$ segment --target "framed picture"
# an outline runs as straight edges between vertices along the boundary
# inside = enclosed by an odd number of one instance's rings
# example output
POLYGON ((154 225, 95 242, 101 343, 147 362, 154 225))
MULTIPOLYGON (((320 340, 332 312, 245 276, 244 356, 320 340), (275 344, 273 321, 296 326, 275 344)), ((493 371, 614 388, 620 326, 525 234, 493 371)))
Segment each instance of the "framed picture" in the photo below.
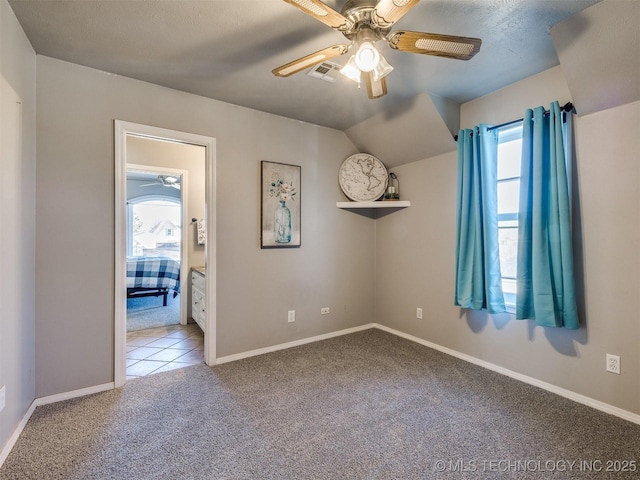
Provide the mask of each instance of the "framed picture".
POLYGON ((301 170, 300 166, 265 161, 261 161, 261 248, 295 248, 301 246, 301 170))

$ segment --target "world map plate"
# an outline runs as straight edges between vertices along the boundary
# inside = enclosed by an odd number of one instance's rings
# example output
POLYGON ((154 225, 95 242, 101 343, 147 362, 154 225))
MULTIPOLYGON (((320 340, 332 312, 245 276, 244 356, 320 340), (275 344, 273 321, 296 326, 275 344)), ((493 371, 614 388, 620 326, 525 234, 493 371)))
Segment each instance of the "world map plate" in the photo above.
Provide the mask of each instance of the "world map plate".
POLYGON ((388 175, 386 168, 381 161, 372 155, 363 153, 359 153, 350 156, 343 162, 339 170, 339 183, 342 190, 349 199, 355 201, 374 201, 380 198, 384 193, 387 187, 388 175))

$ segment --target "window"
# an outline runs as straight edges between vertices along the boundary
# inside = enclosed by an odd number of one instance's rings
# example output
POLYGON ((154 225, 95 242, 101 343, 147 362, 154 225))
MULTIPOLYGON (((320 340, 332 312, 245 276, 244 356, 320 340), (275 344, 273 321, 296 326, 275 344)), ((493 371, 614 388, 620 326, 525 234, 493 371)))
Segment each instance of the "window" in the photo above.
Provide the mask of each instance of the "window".
POLYGON ((180 260, 181 220, 181 205, 179 201, 171 197, 165 197, 143 196, 130 199, 127 204, 127 256, 167 256, 176 260, 180 260))
POLYGON ((498 166, 497 170, 498 224, 499 251, 502 282, 502 287, 508 311, 515 310, 516 292, 516 273, 518 238, 518 218, 521 156, 522 136, 522 122, 502 127, 498 131, 498 166))

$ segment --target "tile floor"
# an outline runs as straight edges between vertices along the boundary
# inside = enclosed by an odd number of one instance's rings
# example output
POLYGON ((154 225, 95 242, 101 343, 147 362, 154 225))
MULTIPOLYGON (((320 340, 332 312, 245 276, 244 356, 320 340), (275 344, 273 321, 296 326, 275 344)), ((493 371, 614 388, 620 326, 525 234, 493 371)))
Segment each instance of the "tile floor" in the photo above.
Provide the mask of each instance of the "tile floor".
POLYGON ((126 364, 126 370, 127 380, 188 366, 204 362, 203 350, 204 346, 204 334, 196 323, 185 325, 176 325, 136 331, 127 333, 126 364))

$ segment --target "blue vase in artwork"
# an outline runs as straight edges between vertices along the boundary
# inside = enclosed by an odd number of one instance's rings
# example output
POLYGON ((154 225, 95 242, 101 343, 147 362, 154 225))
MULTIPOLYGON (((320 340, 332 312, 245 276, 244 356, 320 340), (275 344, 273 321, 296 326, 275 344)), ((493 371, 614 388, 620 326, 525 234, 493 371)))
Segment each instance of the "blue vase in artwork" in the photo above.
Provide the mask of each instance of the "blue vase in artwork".
POLYGON ((288 207, 286 207, 285 202, 281 200, 279 205, 275 211, 274 223, 275 243, 289 243, 291 240, 291 213, 288 207))

